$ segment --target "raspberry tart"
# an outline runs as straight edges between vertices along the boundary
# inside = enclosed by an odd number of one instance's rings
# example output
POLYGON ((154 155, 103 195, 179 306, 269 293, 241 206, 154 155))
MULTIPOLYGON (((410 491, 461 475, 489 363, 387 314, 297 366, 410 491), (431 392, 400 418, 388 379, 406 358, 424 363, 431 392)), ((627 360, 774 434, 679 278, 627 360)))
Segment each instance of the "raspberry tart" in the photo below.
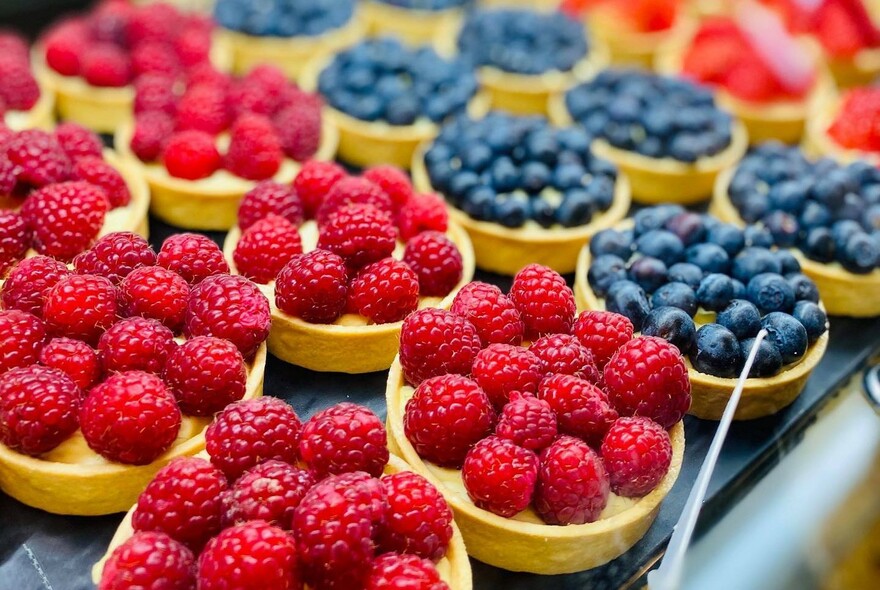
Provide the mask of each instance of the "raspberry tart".
POLYGON ((40 86, 32 71, 27 41, 17 33, 0 29, 0 110, 1 120, 9 129, 17 130, 36 128, 47 130, 51 129, 53 122, 54 99, 51 92, 45 92, 40 86))
POLYGON ((669 205, 640 210, 632 222, 598 233, 581 254, 574 283, 579 306, 587 309, 612 311, 626 316, 640 335, 665 338, 686 356, 693 398, 689 413, 704 419, 720 419, 755 337, 762 327, 770 333, 760 348, 734 417, 742 421, 776 413, 796 399, 828 346, 827 318, 815 283, 803 273, 796 257, 787 250, 774 250, 770 231, 760 226, 737 227, 706 214, 691 213, 669 205))
POLYGON ((224 249, 231 269, 257 281, 272 303, 273 324, 268 343, 271 353, 287 362, 316 371, 363 373, 388 369, 396 353, 401 320, 411 312, 424 307, 449 307, 456 292, 474 276, 473 250, 465 231, 449 221, 441 198, 430 194, 415 194, 404 172, 389 166, 370 168, 360 177, 348 176, 336 163, 308 162, 294 181, 293 188, 273 183, 262 183, 246 195, 239 210, 239 225, 228 233, 224 249))
POLYGON ((419 190, 439 192, 446 198, 451 218, 467 230, 474 245, 477 265, 486 270, 511 275, 530 262, 536 260, 562 273, 573 272, 580 247, 596 231, 614 224, 625 216, 630 204, 629 181, 612 163, 591 153, 589 136, 577 127, 555 128, 541 117, 519 118, 493 111, 478 121, 464 116, 446 125, 433 143, 422 147, 416 155, 413 165, 414 182, 419 190))
POLYGON ((100 590, 122 588, 135 581, 146 588, 159 580, 182 580, 177 588, 264 588, 268 590, 302 588, 341 588, 348 590, 378 590, 382 588, 429 588, 433 590, 471 590, 471 566, 448 504, 433 485, 387 451, 385 430, 379 418, 367 408, 345 402, 321 411, 303 425, 292 408, 281 400, 268 397, 229 405, 208 431, 208 451, 197 456, 179 459, 165 467, 145 489, 118 528, 103 559, 93 567, 93 580, 100 590))
POLYGON ((691 401, 686 365, 676 348, 661 338, 633 337, 632 326, 625 317, 605 312, 587 312, 576 317, 574 294, 558 273, 534 263, 518 273, 507 296, 494 286, 475 281, 460 291, 450 311, 422 310, 408 317, 401 331, 400 354, 390 370, 386 394, 390 448, 439 488, 451 505, 471 557, 508 570, 548 574, 570 573, 602 565, 624 553, 646 533, 678 475, 684 450, 683 417, 691 401))
POLYGON ((880 92, 873 86, 848 89, 839 96, 831 97, 815 105, 807 125, 807 135, 804 142, 804 148, 810 155, 830 157, 840 162, 846 163, 862 160, 867 161, 876 166, 880 163, 880 137, 874 129, 873 122, 880 119, 880 92))
POLYGON ((365 0, 361 5, 368 34, 375 36, 393 36, 410 45, 418 46, 435 37, 438 31, 458 26, 463 18, 468 0, 365 0))
POLYGON ((175 458, 200 452, 205 447, 205 431, 215 413, 231 402, 261 395, 270 317, 268 300, 250 280, 229 275, 220 248, 202 236, 183 234, 169 238, 157 255, 143 238, 130 233, 112 233, 75 258, 72 270, 56 260, 39 255, 16 265, 0 289, 3 361, 0 367, 0 489, 27 505, 58 514, 97 515, 124 511, 159 470, 175 458))

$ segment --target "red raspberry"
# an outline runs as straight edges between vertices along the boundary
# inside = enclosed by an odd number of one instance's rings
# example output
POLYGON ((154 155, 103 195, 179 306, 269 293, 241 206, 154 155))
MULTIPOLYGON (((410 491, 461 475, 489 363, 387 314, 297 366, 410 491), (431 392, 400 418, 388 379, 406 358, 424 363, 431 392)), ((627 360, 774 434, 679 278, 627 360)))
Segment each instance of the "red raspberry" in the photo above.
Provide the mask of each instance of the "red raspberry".
POLYGON ((71 274, 64 263, 46 256, 35 256, 22 261, 14 267, 0 288, 0 299, 5 309, 16 309, 30 313, 38 317, 43 317, 42 310, 46 297, 51 289, 63 278, 71 274))
POLYGON ((139 76, 135 83, 134 114, 139 114, 151 111, 159 111, 171 116, 176 115, 177 105, 177 98, 174 91, 175 77, 163 74, 154 73, 139 76))
POLYGON ((33 231, 35 249, 39 252, 65 261, 69 260, 92 245, 103 226, 108 207, 108 202, 102 190, 86 182, 76 181, 55 184, 43 187, 28 196, 21 211, 25 220, 33 231))
POLYGON ((249 180, 262 180, 274 176, 282 164, 284 157, 280 141, 269 119, 263 116, 255 114, 246 114, 239 117, 232 125, 230 132, 230 142, 225 161, 226 168, 231 172, 236 175, 249 180))
POLYGON ((98 3, 86 17, 89 34, 93 39, 121 44, 125 42, 126 29, 135 10, 134 6, 126 2, 107 1, 98 3))
POLYGON ((418 308, 419 298, 419 288, 417 275, 405 263, 389 257, 370 264, 361 269, 351 284, 349 296, 360 314, 376 324, 390 323, 400 321, 418 308))
POLYGON ((308 253, 295 256, 278 274, 275 286, 275 302, 279 310, 312 323, 332 323, 342 314, 346 306, 347 290, 347 272, 344 260, 335 254, 324 250, 314 250, 308 253))
POLYGON ((10 58, 29 60, 29 55, 28 42, 24 36, 16 32, 8 30, 0 30, 0 50, 10 58))
POLYGON ((0 279, 2 279, 6 274, 18 261, 22 259, 29 249, 31 237, 24 218, 18 213, 10 210, 0 210, 0 279))
POLYGON ((153 41, 137 45, 132 50, 130 55, 132 72, 134 78, 147 74, 162 74, 175 77, 181 68, 175 50, 164 42, 157 42, 153 41))
POLYGON ((26 366, 36 363, 46 339, 46 330, 42 321, 34 315, 15 309, 0 310, 0 375, 14 368, 26 366))
POLYGON ((302 588, 297 560, 296 544, 292 535, 259 519, 226 529, 208 543, 199 558, 198 577, 198 588, 203 590, 274 589, 282 590, 302 588))
POLYGON ((206 279, 193 288, 189 296, 185 318, 184 331, 187 337, 200 336, 212 336, 229 340, 238 347, 245 359, 251 359, 268 336, 271 319, 269 301, 255 284, 244 277, 228 275, 216 275, 206 279))
POLYGON ((131 521, 135 531, 155 531, 164 533, 195 551, 199 551, 207 541, 221 530, 222 496, 228 487, 223 473, 208 461, 197 457, 181 457, 173 460, 159 470, 153 479, 139 496, 131 521))
POLYGON ((379 556, 373 563, 364 590, 386 590, 390 588, 406 588, 410 590, 449 590, 449 586, 442 580, 432 561, 413 555, 409 555, 394 553, 389 553, 379 556))
POLYGON ((100 188, 105 194, 109 204, 109 208, 113 209, 127 205, 132 199, 127 185, 121 174, 103 159, 95 157, 82 157, 74 163, 71 173, 71 179, 85 181, 100 188))
POLYGON ((80 74, 81 68, 81 57, 88 42, 88 32, 83 22, 76 20, 67 20, 52 29, 47 35, 44 42, 45 46, 45 57, 47 65, 58 73, 67 76, 76 76, 80 74))
POLYGON ((307 104, 301 103, 283 108, 274 115, 273 123, 278 134, 284 153, 290 158, 297 161, 305 161, 314 156, 320 146, 322 131, 322 120, 320 106, 313 107, 307 104))
POLYGON ((41 350, 39 356, 39 363, 47 367, 59 370, 68 375, 81 390, 85 391, 92 385, 98 381, 101 375, 101 363, 97 352, 85 343, 74 339, 61 337, 51 339, 41 350))
POLYGON ((286 91, 290 84, 282 70, 272 65, 266 64, 260 64, 251 70, 234 84, 231 90, 232 94, 229 99, 230 106, 237 114, 241 114, 250 112, 270 116, 281 108, 286 91))
POLYGON ((291 530, 294 511, 308 491, 315 483, 314 475, 310 471, 275 460, 268 460, 250 469, 241 476, 223 497, 224 510, 223 521, 228 526, 255 520, 262 520, 286 530, 291 530))
POLYGON ((538 474, 538 459, 534 452, 518 446, 510 440, 490 435, 476 444, 467 454, 462 467, 462 478, 467 494, 477 507, 509 519, 527 508, 531 502, 538 474))
POLYGON ((302 242, 297 228, 286 219, 274 214, 271 214, 255 223, 243 232, 234 250, 233 258, 237 271, 244 276, 258 283, 265 284, 275 279, 283 267, 298 254, 302 254, 302 242))
POLYGON ((544 375, 544 370, 540 359, 527 349, 517 346, 502 344, 491 344, 476 355, 471 371, 472 377, 480 386, 487 395, 495 408, 500 409, 506 405, 511 392, 518 392, 535 394, 544 375))
POLYGON ((320 478, 333 474, 340 474, 353 471, 364 471, 375 477, 380 476, 389 459, 386 433, 383 423, 373 412, 366 408, 352 403, 345 402, 336 405, 317 414, 304 424, 299 443, 299 454, 307 466, 320 478))
POLYGON ((125 315, 136 316, 155 319, 176 332, 183 324, 190 288, 186 281, 176 273, 161 266, 143 266, 132 271, 123 279, 119 286, 119 292, 125 315))
POLYGON ((480 440, 491 433, 496 417, 491 402, 476 382, 459 375, 444 375, 428 379, 419 385, 405 407, 404 422, 405 435, 421 457, 438 465, 448 467, 460 467, 469 449, 480 440))
POLYGON ((0 441, 12 449, 35 457, 52 450, 74 433, 78 426, 78 413, 81 395, 80 390, 72 380, 60 371, 35 365, 13 369, 0 376, 0 441))
POLYGON ((245 194, 238 209, 238 225, 242 231, 246 230, 255 223, 271 214, 278 215, 286 219, 295 226, 299 226, 303 220, 302 202, 296 192, 291 186, 269 181, 261 181, 245 194))
POLYGON ((157 261, 159 265, 173 271, 181 276, 192 286, 210 276, 229 272, 229 267, 219 246, 209 238, 201 234, 187 233, 183 233, 170 236, 164 241, 158 254, 157 261))
MULTIPOLYGON (((3 147, 14 133, 4 126, 0 126, 0 194, 5 195, 9 195, 14 198, 28 191, 29 187, 18 183, 18 178, 19 168, 9 160, 3 147)), ((0 114, 3 114, 3 107, 0 103, 0 114)))
POLYGON ((391 199, 379 186, 364 178, 349 176, 340 179, 332 185, 327 192, 321 205, 316 214, 316 218, 320 226, 324 226, 328 221, 331 215, 347 205, 355 204, 362 205, 371 205, 390 217, 393 211, 391 199))
POLYGON ((139 7, 132 11, 129 17, 126 29, 126 36, 129 45, 134 46, 147 41, 164 41, 176 35, 183 21, 182 15, 172 5, 165 3, 157 3, 139 7))
POLYGON ((481 349, 479 338, 473 325, 465 319, 444 310, 428 308, 412 313, 404 320, 401 330, 399 359, 405 378, 411 385, 416 386, 429 377, 450 374, 469 375, 475 358, 481 349))
POLYGON ((645 415, 657 422, 664 428, 670 428, 684 416, 691 404, 691 390, 687 368, 677 347, 662 338, 641 336, 622 345, 615 353, 604 369, 604 378, 609 399, 621 416, 645 415))
POLYGON ((496 343, 519 345, 522 341, 525 328, 519 313, 508 297, 504 295, 498 287, 482 282, 474 281, 463 286, 456 295, 449 311, 470 321, 475 327, 484 346, 496 343))
POLYGON ((441 232, 427 231, 414 237, 407 243, 402 260, 418 274, 420 292, 424 296, 444 297, 450 293, 457 284, 461 281, 463 272, 463 263, 461 255, 455 244, 441 232))
POLYGON ((310 160, 304 163, 293 182, 293 187, 302 201, 304 212, 306 218, 313 218, 323 202, 326 195, 336 183, 346 177, 346 172, 341 166, 333 162, 310 160))
POLYGON ((18 181, 37 188, 67 180, 70 174, 71 163, 58 141, 50 134, 41 130, 32 129, 19 132, 6 142, 5 148, 6 156, 16 169, 18 181))
POLYGON ((390 197, 392 205, 392 209, 394 213, 398 213, 402 207, 408 203, 414 194, 412 185, 408 176, 401 170, 395 166, 387 165, 379 165, 368 169, 364 172, 363 177, 378 186, 390 197))
POLYGON ((379 480, 363 471, 356 471, 346 473, 330 475, 316 484, 331 489, 341 494, 350 502, 359 506, 366 507, 373 526, 373 537, 377 535, 379 530, 384 526, 389 508, 388 502, 385 491, 379 480))
POLYGON ((563 277, 553 270, 538 264, 530 264, 518 272, 513 281, 509 294, 509 298, 520 313, 525 326, 525 337, 533 340, 540 335, 558 333, 569 334, 574 318, 576 307, 573 291, 567 286, 563 277))
POLYGON ((217 87, 225 93, 231 87, 231 79, 229 75, 221 72, 217 69, 209 62, 202 62, 187 69, 185 73, 185 80, 187 87, 192 88, 201 85, 212 85, 217 87))
POLYGON ((359 268, 387 257, 391 255, 396 245, 396 231, 388 214, 370 205, 350 205, 338 209, 328 217, 322 226, 317 246, 335 253, 344 258, 349 267, 359 268))
POLYGON ((615 421, 607 433, 601 445, 601 454, 610 478, 611 488, 615 494, 626 497, 641 497, 652 491, 665 476, 669 469, 672 457, 672 447, 669 435, 660 425, 648 418, 638 416, 621 418, 615 421))
POLYGON ((189 86, 176 105, 175 128, 179 131, 196 131, 206 134, 212 138, 227 129, 231 121, 224 87, 212 84, 199 84, 201 85, 189 86))
POLYGON ((182 411, 186 414, 194 416, 212 416, 234 401, 239 401, 246 393, 247 369, 241 354, 232 343, 222 339, 207 337, 199 337, 187 341, 172 350, 165 363, 163 377, 169 388, 175 396, 182 411))
POLYGON ((549 376, 542 381, 538 394, 539 398, 547 402, 556 416, 559 432, 579 437, 597 448, 611 425, 619 416, 610 403, 606 394, 590 382, 571 375, 556 374, 549 376))
POLYGON ((103 146, 100 139, 97 134, 75 123, 65 122, 60 124, 54 129, 53 134, 56 140, 69 159, 74 163, 81 158, 89 156, 102 158, 103 146))
POLYGON ((192 590, 196 585, 195 566, 195 559, 191 551, 185 546, 163 533, 151 532, 136 532, 122 544, 115 549, 104 566, 98 590, 128 590, 135 588, 173 590, 192 590))
POLYGON ((633 338, 633 324, 626 316, 608 311, 585 311, 578 315, 571 333, 592 353, 593 359, 598 368, 603 368, 619 347, 633 338))
POLYGON ((423 558, 437 561, 445 555, 453 533, 452 527, 453 515, 446 501, 437 488, 421 475, 408 471, 382 476, 381 481, 389 506, 386 519, 378 534, 378 544, 381 551, 390 551, 416 555, 423 558))
POLYGON ((0 60, 0 79, 2 83, 0 87, 0 98, 9 110, 27 111, 31 109, 40 97, 40 89, 32 73, 27 59, 16 59, 6 54, 4 58, 0 60))
POLYGON ((131 151, 142 161, 151 162, 158 160, 162 154, 167 140, 174 131, 174 122, 170 116, 157 110, 137 114, 132 138, 130 142, 131 151))
POLYGON ((96 342, 101 334, 115 322, 117 317, 117 291, 107 278, 90 275, 70 275, 61 279, 47 292, 43 309, 43 317, 50 332, 57 335, 80 339, 90 343, 96 342))
POLYGON ((162 153, 162 160, 170 176, 190 180, 196 180, 209 177, 222 166, 222 158, 215 144, 214 137, 202 131, 187 130, 176 132, 168 138, 162 153))
POLYGON ((102 276, 110 280, 113 284, 117 285, 134 270, 141 267, 155 266, 157 259, 156 254, 145 239, 131 232, 113 232, 100 238, 91 249, 76 256, 73 262, 77 273, 102 276))
POLYGON ((132 72, 130 60, 123 50, 110 43, 94 43, 85 47, 80 59, 81 65, 81 74, 89 84, 99 87, 124 87, 132 81, 132 72))
POLYGON ((539 358, 546 374, 560 374, 573 375, 598 385, 601 383, 600 373, 596 367, 591 354, 575 337, 567 334, 554 334, 537 338, 528 349, 539 358))
POLYGON ((105 372, 142 371, 161 375, 167 359, 177 346, 172 331, 157 321, 138 317, 134 317, 121 320, 109 328, 100 338, 98 347, 105 372))
POLYGON ((504 406, 495 429, 495 435, 507 439, 524 448, 535 451, 539 451, 553 442, 557 435, 558 430, 556 414, 546 401, 529 394, 515 393, 510 396, 510 401, 504 406))
POLYGON ((401 239, 406 241, 424 231, 433 231, 446 232, 448 228, 448 213, 442 198, 434 194, 417 194, 412 196, 406 204, 400 208, 397 218, 397 222, 401 239))
POLYGON ((557 525, 580 524, 597 521, 606 506, 609 494, 609 481, 607 473, 599 455, 584 442, 576 438, 563 435, 542 451, 539 457, 540 465, 534 499, 534 508, 546 523, 557 525))
POLYGON ((255 399, 236 402, 229 405, 220 413, 206 431, 206 448, 211 457, 211 461, 221 469, 232 482, 245 471, 266 460, 275 459, 295 465, 298 459, 298 446, 302 424, 292 407, 277 398, 264 397, 255 399))

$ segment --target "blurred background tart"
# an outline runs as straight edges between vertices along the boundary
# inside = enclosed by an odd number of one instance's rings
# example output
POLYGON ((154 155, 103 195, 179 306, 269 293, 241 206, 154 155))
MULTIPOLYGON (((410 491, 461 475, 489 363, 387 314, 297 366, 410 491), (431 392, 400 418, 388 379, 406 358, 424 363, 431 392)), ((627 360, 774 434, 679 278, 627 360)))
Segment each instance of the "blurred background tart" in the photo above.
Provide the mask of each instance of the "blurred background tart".
POLYGON ((439 30, 457 26, 463 17, 470 0, 365 0, 360 4, 368 35, 378 37, 393 36, 407 44, 415 46, 422 45, 434 38, 439 30))
POLYGON ((37 128, 48 130, 52 127, 54 118, 54 98, 51 92, 46 91, 41 88, 32 70, 27 40, 18 34, 10 31, 0 30, 0 112, 4 126, 15 131, 30 128, 37 128))
POLYGON ((880 163, 880 135, 874 129, 873 124, 880 116, 880 92, 873 85, 847 89, 839 95, 832 95, 814 105, 807 127, 807 135, 804 142, 804 149, 813 156, 826 156, 843 163, 847 163, 862 160, 876 164, 880 163))

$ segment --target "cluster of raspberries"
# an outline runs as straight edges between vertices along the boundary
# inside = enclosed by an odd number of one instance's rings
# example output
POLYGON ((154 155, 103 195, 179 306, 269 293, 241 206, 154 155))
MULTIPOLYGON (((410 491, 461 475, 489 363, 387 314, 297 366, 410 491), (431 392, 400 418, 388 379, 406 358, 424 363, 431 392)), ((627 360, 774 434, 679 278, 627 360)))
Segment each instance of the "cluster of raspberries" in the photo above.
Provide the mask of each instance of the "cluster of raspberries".
POLYGON ((530 507, 548 524, 561 525, 589 523, 601 518, 611 492, 624 497, 641 497, 652 491, 666 475, 673 455, 668 429, 681 420, 691 403, 687 368, 676 346, 656 337, 633 337, 633 325, 625 316, 603 311, 586 311, 575 317, 575 298, 562 276, 548 268, 533 263, 518 273, 507 296, 494 286, 474 281, 456 295, 450 311, 427 309, 411 314, 403 323, 400 340, 400 361, 406 381, 416 389, 404 408, 404 433, 420 457, 435 464, 460 469, 468 495, 478 507, 509 518, 530 507))
POLYGON ((437 489, 420 475, 405 471, 383 475, 389 456, 383 421, 367 408, 345 402, 321 411, 303 424, 291 406, 278 399, 267 397, 234 403, 221 412, 205 434, 209 458, 178 458, 162 469, 141 494, 132 515, 133 536, 115 550, 105 565, 98 590, 121 590, 133 587, 214 590, 233 588, 302 589, 304 583, 313 590, 375 590, 393 588, 448 590, 435 565, 446 553, 453 532, 451 510, 437 489))
POLYGON ((26 40, 16 33, 0 30, 0 121, 7 111, 28 111, 35 105, 40 96, 40 89, 30 67, 29 51, 26 40))
POLYGON ((463 260, 458 248, 446 235, 448 219, 442 199, 434 194, 416 194, 406 175, 392 166, 379 166, 366 170, 362 176, 349 176, 337 163, 308 161, 290 186, 268 181, 260 183, 243 197, 238 216, 242 234, 232 255, 238 272, 260 283, 275 281, 275 303, 281 311, 313 323, 332 323, 344 313, 359 314, 376 324, 400 321, 418 307, 420 297, 445 297, 463 278, 463 260), (305 220, 311 220, 318 233, 316 248, 304 254, 299 227, 305 220), (406 244, 400 260, 392 257, 400 240, 406 244))
POLYGON ((131 198, 128 186, 120 173, 103 159, 101 140, 93 133, 73 123, 60 124, 52 133, 38 130, 11 131, 0 122, 0 203, 13 209, 0 209, 0 278, 32 248, 41 254, 68 261, 91 246, 101 231, 108 211, 128 204, 131 198))
POLYGON ((321 102, 318 96, 304 91, 287 80, 281 70, 269 65, 259 65, 240 79, 221 73, 207 63, 191 70, 183 81, 166 73, 144 74, 135 83, 135 127, 129 148, 144 162, 161 161, 170 176, 191 180, 206 178, 222 168, 243 179, 257 181, 274 177, 286 158, 303 162, 316 154, 321 138, 321 102), (228 145, 222 155, 218 147, 218 137, 228 135, 228 145))
POLYGON ((29 257, 14 267, 0 290, 0 441, 15 451, 38 457, 50 452, 79 430, 90 448, 110 461, 136 465, 149 464, 172 446, 180 431, 182 415, 209 417, 246 394, 247 364, 268 335, 270 319, 269 302, 255 284, 242 277, 228 274, 228 267, 218 246, 202 235, 180 234, 167 239, 157 255, 142 237, 122 232, 109 234, 74 259, 72 270, 57 260, 43 256, 29 257))

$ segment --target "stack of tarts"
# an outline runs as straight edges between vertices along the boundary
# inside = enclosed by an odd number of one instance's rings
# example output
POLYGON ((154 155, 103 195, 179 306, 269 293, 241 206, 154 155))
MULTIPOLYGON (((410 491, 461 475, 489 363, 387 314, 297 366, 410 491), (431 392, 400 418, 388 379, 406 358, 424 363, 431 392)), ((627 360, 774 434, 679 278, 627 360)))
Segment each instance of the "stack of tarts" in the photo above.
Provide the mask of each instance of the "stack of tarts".
POLYGON ((432 194, 415 194, 404 172, 387 165, 369 169, 360 177, 349 176, 336 163, 307 162, 291 186, 263 182, 245 196, 240 209, 238 225, 226 237, 225 252, 233 270, 257 281, 272 303, 273 326, 269 338, 269 351, 284 361, 316 371, 363 373, 388 369, 396 353, 401 321, 411 312, 424 307, 448 307, 458 289, 472 278, 474 269, 473 251, 465 231, 448 220, 442 199, 432 194))
POLYGON ((261 395, 270 317, 268 300, 251 281, 230 274, 219 247, 203 236, 184 234, 168 238, 157 255, 142 237, 122 232, 107 235, 74 259, 72 270, 57 260, 40 255, 20 262, 2 284, 0 320, 3 350, 0 381, 0 489, 23 503, 57 514, 104 515, 127 509, 160 468, 175 458, 200 452, 205 446, 204 432, 214 414, 232 401, 261 395))
POLYGON ((26 40, 15 33, 0 30, 0 114, 2 123, 11 129, 18 130, 33 128, 50 129, 53 121, 54 98, 51 92, 46 92, 41 89, 31 69, 29 52, 26 40))
POLYGON ((560 275, 541 265, 530 265, 517 274, 508 296, 489 284, 474 282, 460 291, 450 311, 422 310, 408 317, 401 332, 400 355, 390 371, 386 394, 390 448, 439 488, 451 505, 471 556, 501 568, 545 574, 570 573, 599 566, 623 554, 644 535, 677 477, 684 452, 684 430, 681 421, 691 401, 686 365, 676 348, 661 338, 633 337, 633 326, 625 317, 607 312, 585 312, 575 318, 575 296, 560 275))

